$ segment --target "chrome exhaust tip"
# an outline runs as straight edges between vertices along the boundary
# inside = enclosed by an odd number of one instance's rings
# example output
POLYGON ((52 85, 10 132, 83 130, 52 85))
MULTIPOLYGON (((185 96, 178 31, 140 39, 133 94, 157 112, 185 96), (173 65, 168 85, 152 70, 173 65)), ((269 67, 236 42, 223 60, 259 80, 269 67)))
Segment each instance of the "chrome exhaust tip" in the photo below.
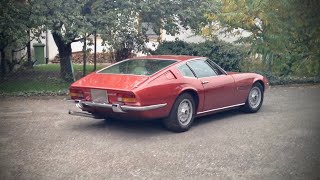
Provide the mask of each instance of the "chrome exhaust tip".
POLYGON ((79 100, 80 101, 75 101, 76 105, 76 107, 77 107, 82 110, 83 109, 83 105, 81 101, 79 100))
POLYGON ((81 112, 69 110, 68 113, 68 114, 76 116, 85 117, 97 119, 102 119, 104 118, 100 118, 89 113, 83 112, 81 112))

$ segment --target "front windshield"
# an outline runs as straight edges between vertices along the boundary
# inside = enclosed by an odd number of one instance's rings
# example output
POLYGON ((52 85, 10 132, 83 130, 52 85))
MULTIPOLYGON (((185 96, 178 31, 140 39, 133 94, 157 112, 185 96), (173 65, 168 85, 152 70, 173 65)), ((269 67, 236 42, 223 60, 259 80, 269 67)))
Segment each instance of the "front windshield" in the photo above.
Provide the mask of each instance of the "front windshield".
POLYGON ((176 62, 175 60, 152 59, 132 59, 130 60, 126 60, 114 65, 108 67, 98 72, 99 73, 122 74, 143 75, 149 76, 162 69, 176 62))

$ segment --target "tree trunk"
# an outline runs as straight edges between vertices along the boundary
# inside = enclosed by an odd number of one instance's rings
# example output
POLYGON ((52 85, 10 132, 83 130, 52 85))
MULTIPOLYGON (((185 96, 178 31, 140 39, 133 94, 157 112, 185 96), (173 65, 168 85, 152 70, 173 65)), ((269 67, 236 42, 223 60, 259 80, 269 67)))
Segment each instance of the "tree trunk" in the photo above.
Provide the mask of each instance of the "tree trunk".
POLYGON ((31 51, 31 44, 30 35, 30 31, 27 31, 28 36, 27 49, 27 67, 31 68, 33 65, 31 51))
POLYGON ((96 58, 97 52, 97 34, 95 30, 94 35, 94 70, 92 71, 96 71, 96 62, 97 64, 96 60, 97 56, 96 58))
POLYGON ((75 80, 74 76, 73 71, 71 60, 72 51, 71 46, 71 42, 67 43, 64 42, 62 37, 58 34, 54 32, 52 34, 55 42, 58 48, 60 60, 60 74, 61 78, 67 81, 71 82, 75 80))
POLYGON ((87 54, 87 41, 86 43, 87 40, 85 36, 84 40, 83 51, 83 78, 86 74, 86 68, 87 54))
POLYGON ((6 68, 7 65, 5 57, 5 51, 3 50, 0 51, 1 55, 1 76, 4 77, 6 73, 6 70, 7 66, 6 68))
POLYGON ((126 48, 124 48, 116 50, 116 56, 115 58, 116 62, 123 61, 121 60, 127 59, 133 56, 132 55, 132 54, 130 49, 126 48))
POLYGON ((133 53, 132 52, 133 48, 132 47, 134 46, 132 42, 133 41, 123 41, 121 44, 121 48, 117 49, 116 52, 116 56, 115 58, 116 62, 123 61, 121 60, 127 59, 133 57, 133 53))

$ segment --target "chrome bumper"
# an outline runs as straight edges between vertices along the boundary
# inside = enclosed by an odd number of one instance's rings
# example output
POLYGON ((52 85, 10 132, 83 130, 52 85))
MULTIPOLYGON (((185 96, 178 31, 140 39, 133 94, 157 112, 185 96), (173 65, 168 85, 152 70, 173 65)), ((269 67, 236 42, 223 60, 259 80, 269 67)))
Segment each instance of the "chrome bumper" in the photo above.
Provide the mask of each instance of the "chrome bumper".
POLYGON ((81 109, 85 106, 93 107, 102 108, 112 109, 114 112, 121 113, 125 113, 129 111, 147 111, 156 109, 164 107, 168 104, 167 103, 161 104, 152 105, 146 106, 131 106, 119 104, 112 104, 98 103, 85 101, 77 100, 67 100, 75 102, 77 107, 81 109))

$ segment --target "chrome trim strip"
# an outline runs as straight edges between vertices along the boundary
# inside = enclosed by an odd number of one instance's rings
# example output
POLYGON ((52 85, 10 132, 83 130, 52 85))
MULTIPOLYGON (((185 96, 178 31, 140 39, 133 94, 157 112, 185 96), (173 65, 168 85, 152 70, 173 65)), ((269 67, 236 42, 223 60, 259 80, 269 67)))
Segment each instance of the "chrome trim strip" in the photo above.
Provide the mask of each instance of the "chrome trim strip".
POLYGON ((114 110, 112 111, 117 112, 124 113, 126 111, 145 111, 152 110, 164 107, 168 104, 167 103, 161 104, 152 105, 148 106, 132 106, 117 104, 110 104, 98 103, 90 102, 80 101, 79 103, 87 106, 94 107, 108 108, 114 110))
POLYGON ((242 104, 238 104, 224 107, 213 109, 205 111, 199 112, 196 114, 200 114, 216 111, 226 109, 239 106, 246 104, 244 103, 240 103, 242 104))
POLYGON ((121 106, 122 109, 126 111, 146 111, 160 108, 164 107, 168 104, 166 103, 162 104, 161 104, 146 106, 141 106, 137 107, 131 106, 121 106))

